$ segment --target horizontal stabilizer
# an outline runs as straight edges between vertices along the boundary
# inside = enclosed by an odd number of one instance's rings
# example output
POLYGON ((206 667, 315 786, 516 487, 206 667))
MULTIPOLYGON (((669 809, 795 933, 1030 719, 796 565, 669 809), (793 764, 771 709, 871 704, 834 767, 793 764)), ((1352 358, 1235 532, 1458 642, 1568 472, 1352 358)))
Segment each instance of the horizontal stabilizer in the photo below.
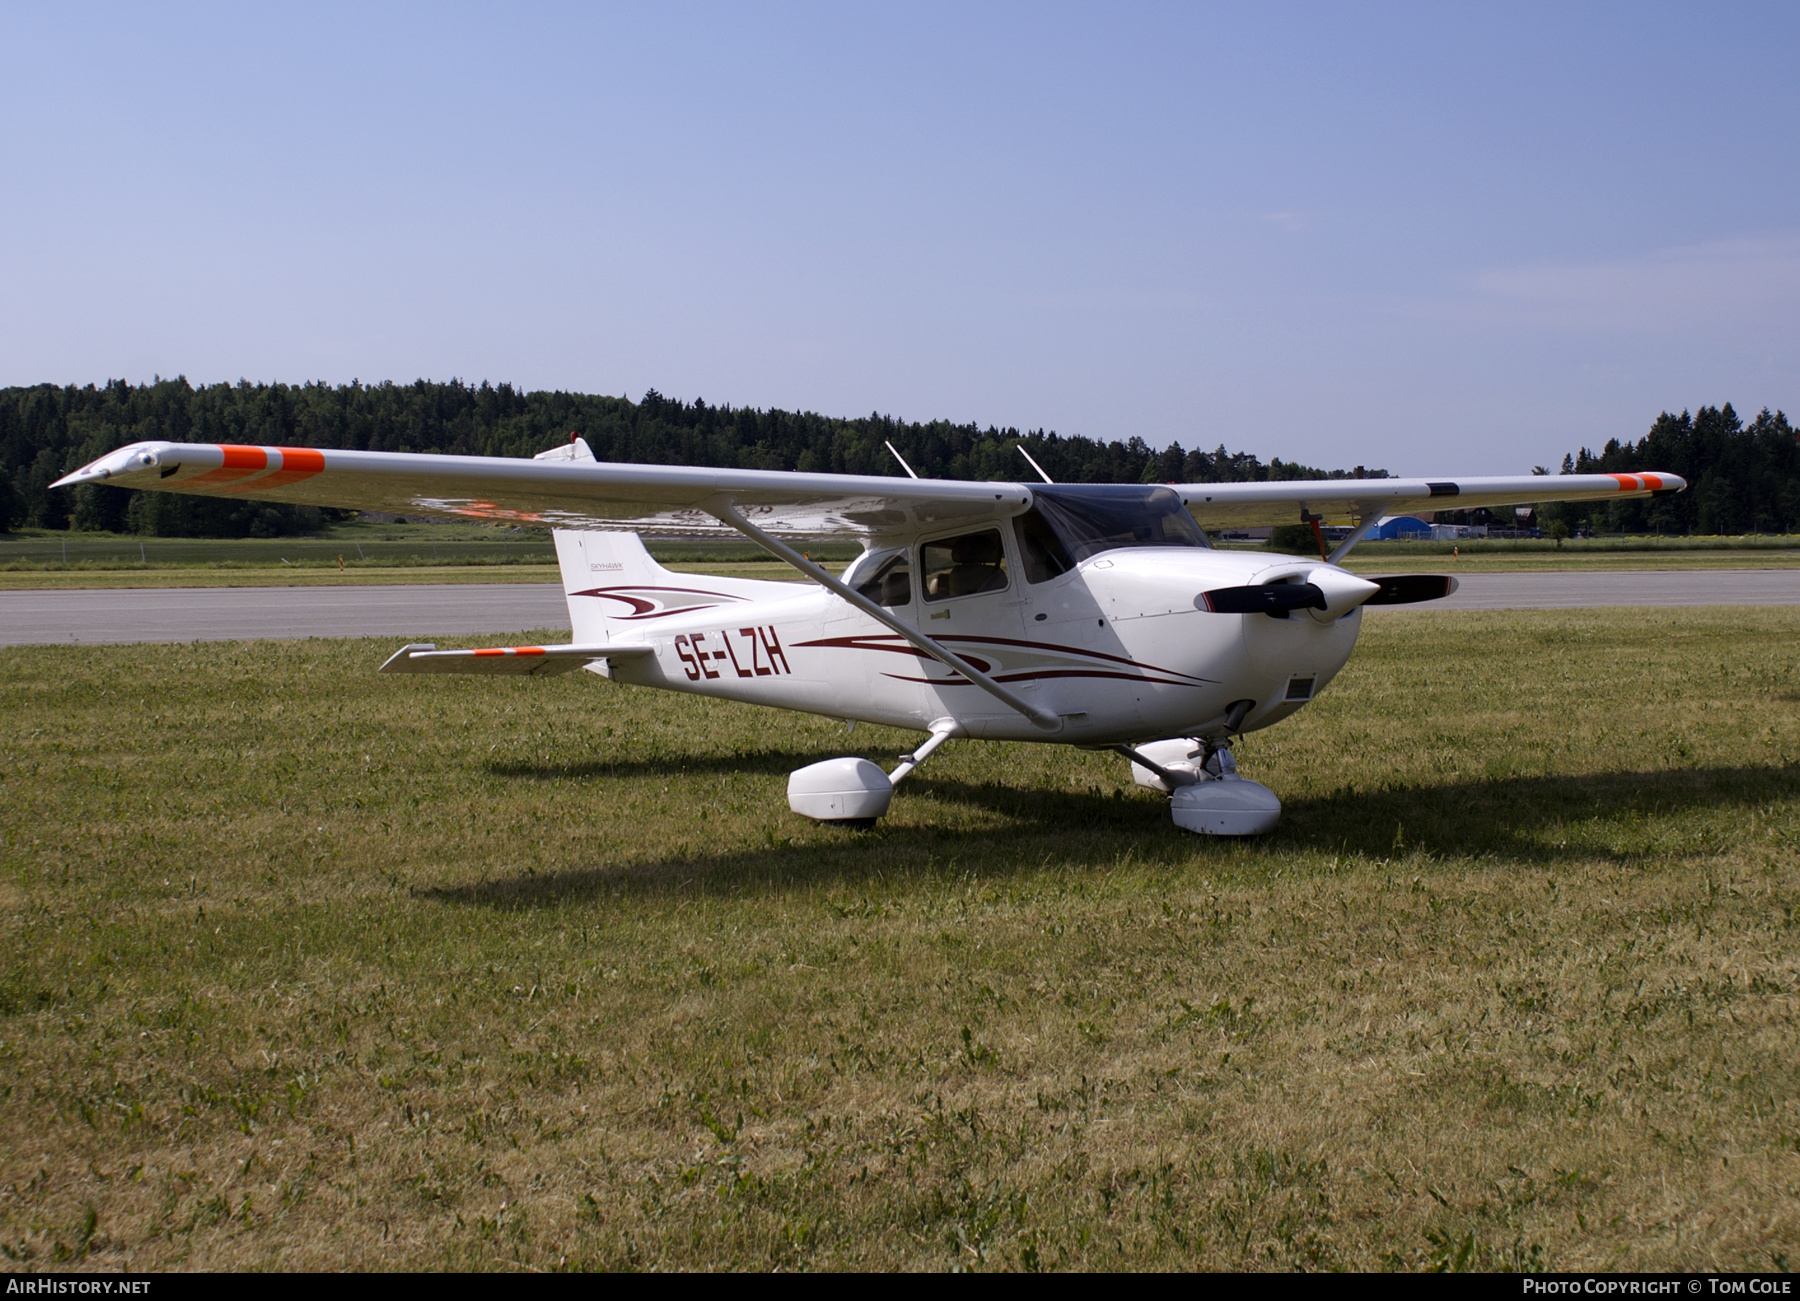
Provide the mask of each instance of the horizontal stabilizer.
POLYGON ((1309 583, 1272 583, 1263 585, 1242 586, 1218 589, 1202 593, 1196 605, 1212 613, 1252 614, 1259 613, 1282 615, 1297 609, 1327 609, 1325 593, 1316 585, 1309 583))
POLYGON ((1457 578, 1447 575, 1416 574, 1370 578, 1379 586, 1379 591, 1363 603, 1370 606, 1411 604, 1443 598, 1455 592, 1458 586, 1457 578))
POLYGON ((527 676, 544 676, 575 671, 598 659, 621 659, 651 654, 652 647, 598 644, 438 650, 432 643, 406 645, 382 665, 381 673, 441 674, 446 673, 527 676))

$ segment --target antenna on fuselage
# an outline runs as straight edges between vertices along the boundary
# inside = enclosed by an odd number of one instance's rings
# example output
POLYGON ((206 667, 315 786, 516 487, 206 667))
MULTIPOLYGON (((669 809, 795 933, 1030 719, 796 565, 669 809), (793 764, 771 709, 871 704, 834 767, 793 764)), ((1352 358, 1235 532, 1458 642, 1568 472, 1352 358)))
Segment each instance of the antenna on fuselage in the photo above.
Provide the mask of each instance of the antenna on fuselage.
POLYGON ((897 450, 890 441, 884 440, 886 447, 910 477, 916 480, 919 477, 897 450))
POLYGON ((1034 459, 1022 444, 1015 444, 1016 449, 1020 452, 1045 483, 1053 485, 1054 481, 1034 459))

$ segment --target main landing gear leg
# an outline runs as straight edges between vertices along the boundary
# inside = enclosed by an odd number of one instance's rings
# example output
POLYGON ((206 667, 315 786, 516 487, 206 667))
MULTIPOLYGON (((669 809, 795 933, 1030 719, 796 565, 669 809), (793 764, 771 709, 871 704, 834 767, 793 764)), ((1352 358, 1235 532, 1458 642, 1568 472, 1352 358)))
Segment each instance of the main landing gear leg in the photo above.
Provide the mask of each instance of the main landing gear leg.
POLYGON ((900 757, 900 763, 890 775, 866 759, 851 757, 828 760, 791 772, 787 792, 791 811, 813 820, 867 829, 888 812, 894 788, 921 765, 941 744, 962 732, 960 726, 947 719, 933 726, 930 737, 912 752, 900 757))
POLYGON ((911 753, 900 757, 902 762, 888 775, 889 787, 895 787, 921 765, 933 752, 954 735, 958 729, 941 725, 933 730, 929 738, 911 753))

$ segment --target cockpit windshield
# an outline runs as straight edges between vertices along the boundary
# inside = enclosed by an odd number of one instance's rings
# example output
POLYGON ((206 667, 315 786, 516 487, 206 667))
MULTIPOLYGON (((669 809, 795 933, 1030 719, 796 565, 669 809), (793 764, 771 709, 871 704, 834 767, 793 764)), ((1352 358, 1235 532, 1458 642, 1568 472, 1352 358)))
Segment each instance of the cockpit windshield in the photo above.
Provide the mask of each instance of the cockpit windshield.
POLYGON ((1034 485, 1034 509, 1014 519, 1015 533, 1029 582, 1042 582, 1061 574, 1090 556, 1107 550, 1137 547, 1207 548, 1206 536, 1184 506, 1178 494, 1168 487, 1129 485, 1034 485))

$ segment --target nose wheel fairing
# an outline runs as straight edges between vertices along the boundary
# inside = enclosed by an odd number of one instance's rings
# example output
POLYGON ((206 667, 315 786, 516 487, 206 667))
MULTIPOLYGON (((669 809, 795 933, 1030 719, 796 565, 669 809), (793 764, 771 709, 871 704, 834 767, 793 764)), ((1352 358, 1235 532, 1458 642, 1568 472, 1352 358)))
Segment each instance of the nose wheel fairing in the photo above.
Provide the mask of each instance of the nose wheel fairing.
POLYGON ((1195 833, 1218 836, 1254 836, 1271 833, 1279 821, 1281 810, 1279 798, 1267 787, 1232 773, 1178 788, 1171 797, 1171 817, 1178 827, 1195 833))
POLYGON ((1282 810, 1280 800, 1270 788, 1240 776, 1230 747, 1222 740, 1176 738, 1120 749, 1132 757, 1132 776, 1138 785, 1170 794, 1171 817, 1178 827, 1195 833, 1218 836, 1250 836, 1266 834, 1276 827, 1282 810))

